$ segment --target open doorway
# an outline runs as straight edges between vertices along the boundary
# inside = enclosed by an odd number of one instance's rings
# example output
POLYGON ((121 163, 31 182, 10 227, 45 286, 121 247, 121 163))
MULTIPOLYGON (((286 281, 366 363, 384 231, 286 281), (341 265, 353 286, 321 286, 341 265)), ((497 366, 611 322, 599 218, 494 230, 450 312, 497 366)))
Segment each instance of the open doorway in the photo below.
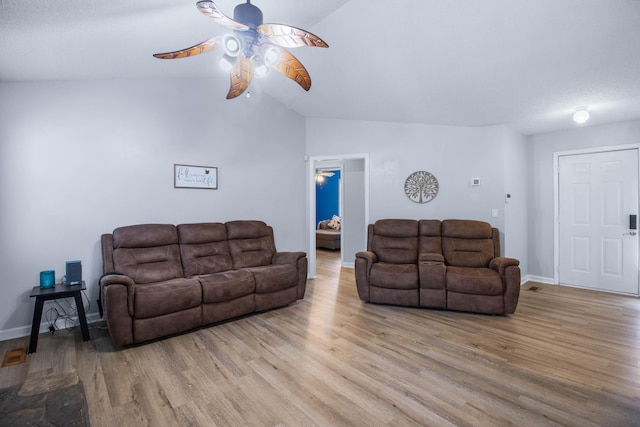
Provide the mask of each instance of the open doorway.
POLYGON ((316 199, 315 221, 316 225, 316 250, 335 251, 339 252, 341 248, 342 196, 342 165, 336 166, 331 166, 325 165, 321 168, 317 168, 315 173, 316 199))
POLYGON ((368 195, 369 183, 369 161, 368 154, 355 154, 353 155, 345 155, 314 157, 309 157, 308 170, 308 219, 309 243, 308 258, 309 264, 308 275, 311 279, 316 276, 316 231, 318 225, 316 219, 316 175, 318 171, 333 169, 340 170, 339 190, 340 244, 341 266, 353 268, 355 261, 355 252, 366 249, 366 233, 369 216, 369 199, 368 195))

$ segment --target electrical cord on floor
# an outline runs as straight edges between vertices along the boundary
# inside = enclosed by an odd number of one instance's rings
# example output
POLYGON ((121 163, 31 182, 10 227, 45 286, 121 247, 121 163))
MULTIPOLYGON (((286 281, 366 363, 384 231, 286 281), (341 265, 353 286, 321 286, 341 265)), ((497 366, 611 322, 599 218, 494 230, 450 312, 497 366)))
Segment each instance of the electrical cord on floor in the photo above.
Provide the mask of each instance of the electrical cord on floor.
MULTIPOLYGON (((49 326, 48 329, 52 334, 57 330, 61 330, 56 323, 60 320, 64 321, 64 325, 63 329, 69 332, 79 325, 77 307, 70 302, 71 297, 62 299, 50 301, 55 305, 53 307, 49 307, 45 313, 45 318, 49 326)), ((90 310, 91 306, 90 300, 85 291, 80 292, 83 297, 83 305, 86 314, 90 310), (88 301, 87 302, 85 307, 84 300, 88 301)))

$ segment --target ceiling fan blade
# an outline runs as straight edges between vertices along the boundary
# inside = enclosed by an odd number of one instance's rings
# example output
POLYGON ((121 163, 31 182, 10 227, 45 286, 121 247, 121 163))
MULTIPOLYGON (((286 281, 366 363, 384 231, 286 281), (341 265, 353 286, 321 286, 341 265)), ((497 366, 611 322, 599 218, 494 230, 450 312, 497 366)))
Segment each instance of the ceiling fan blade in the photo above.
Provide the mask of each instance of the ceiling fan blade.
POLYGON ((234 20, 226 15, 218 8, 216 4, 209 0, 197 1, 197 8, 205 15, 213 19, 220 24, 232 29, 241 30, 248 30, 249 26, 238 22, 234 20))
POLYGON ((309 74, 306 69, 298 59, 284 48, 276 45, 270 45, 279 51, 279 56, 278 61, 271 65, 272 68, 287 77, 297 82, 305 91, 309 91, 311 84, 311 79, 309 74))
POLYGON ((328 44, 314 34, 298 28, 286 25, 278 24, 264 24, 258 27, 269 40, 271 42, 284 47, 290 48, 308 46, 328 48, 328 44))
POLYGON ((153 54, 154 57, 164 59, 169 59, 182 58, 196 55, 207 52, 216 48, 221 45, 222 41, 222 36, 216 36, 194 46, 180 50, 171 52, 163 53, 159 53, 153 54))
POLYGON ((226 98, 231 99, 235 98, 242 94, 249 86, 252 80, 254 72, 252 59, 240 56, 236 62, 231 73, 231 85, 226 98))

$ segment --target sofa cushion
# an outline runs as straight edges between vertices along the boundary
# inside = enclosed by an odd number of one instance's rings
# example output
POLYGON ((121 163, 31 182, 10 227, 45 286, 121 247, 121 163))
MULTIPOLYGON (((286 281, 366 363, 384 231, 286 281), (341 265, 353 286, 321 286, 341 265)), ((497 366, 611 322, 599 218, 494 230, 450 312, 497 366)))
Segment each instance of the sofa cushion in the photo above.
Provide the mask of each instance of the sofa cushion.
POLYGON ((218 273, 198 277, 202 285, 203 303, 214 303, 226 301, 252 294, 255 292, 255 282, 253 274, 246 270, 234 270, 218 273))
POLYGON ((418 221, 413 220, 391 219, 386 220, 378 220, 374 225, 369 249, 377 255, 379 261, 390 263, 407 263, 405 264, 417 263, 418 253, 418 221))
POLYGON ((268 293, 285 289, 297 286, 298 278, 298 274, 295 266, 290 264, 279 264, 250 268, 246 269, 253 274, 255 279, 255 292, 258 294, 268 293))
POLYGON ((446 285, 447 291, 469 294, 482 295, 501 295, 505 292, 502 280, 498 273, 492 269, 484 268, 471 268, 448 266, 446 276, 446 285))
POLYGON ((447 265, 463 267, 488 267, 491 260, 496 256, 491 225, 485 222, 469 220, 446 220, 442 222, 442 242, 443 254, 447 265))
POLYGON ((135 289, 134 302, 134 317, 138 319, 147 318, 163 315, 180 311, 199 306, 202 302, 202 289, 198 279, 192 279, 182 278, 162 282, 143 284, 138 284, 135 289))
POLYGON ((276 252, 273 237, 273 232, 271 228, 262 221, 231 221, 226 223, 230 249, 234 269, 244 268, 268 265, 272 263, 273 256, 276 252))
POLYGON ((114 249, 119 248, 145 248, 169 245, 178 243, 177 231, 175 226, 171 224, 141 224, 139 225, 125 226, 117 228, 113 231, 113 239, 114 249))
POLYGON ((164 224, 144 224, 117 228, 113 233, 113 266, 116 272, 129 276, 137 283, 151 283, 183 277, 183 273, 178 244, 177 232, 175 226, 164 224))
POLYGON ((225 225, 221 223, 201 223, 199 224, 182 224, 177 226, 177 229, 184 273, 188 277, 216 273, 232 269, 232 261, 227 236, 227 230, 225 225))
POLYGON ((370 280, 371 286, 392 289, 418 289, 419 285, 418 276, 418 268, 417 264, 397 264, 382 262, 372 264, 370 275, 370 280))
POLYGON ((115 272, 129 276, 137 283, 142 284, 169 280, 183 277, 183 273, 178 245, 161 246, 152 248, 133 248, 115 249, 113 255, 115 272))

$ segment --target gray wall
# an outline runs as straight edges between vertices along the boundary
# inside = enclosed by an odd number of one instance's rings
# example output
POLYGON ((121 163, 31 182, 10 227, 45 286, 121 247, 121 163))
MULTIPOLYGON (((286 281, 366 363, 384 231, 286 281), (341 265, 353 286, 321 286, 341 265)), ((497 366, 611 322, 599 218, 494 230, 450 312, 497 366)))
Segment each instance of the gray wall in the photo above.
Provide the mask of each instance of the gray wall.
POLYGON ((65 261, 79 258, 82 262, 92 312, 96 312, 97 282, 102 270, 99 236, 119 226, 141 223, 178 223, 240 219, 261 219, 274 227, 277 248, 281 250, 305 250, 304 118, 269 98, 256 95, 228 101, 213 92, 206 81, 175 80, 165 80, 17 83, 0 82, 0 204, 2 211, 0 222, 0 293, 0 340, 27 334, 33 311, 33 302, 28 296, 32 287, 38 284, 40 270, 55 269, 58 281, 64 273, 65 261), (219 167, 219 190, 173 189, 173 163, 219 167))
POLYGON ((362 250, 366 249, 366 225, 365 186, 365 159, 346 159, 343 163, 343 181, 344 185, 343 200, 343 226, 341 244, 342 266, 354 267, 355 262, 355 253, 362 250))
POLYGON ((505 224, 503 236, 503 245, 502 252, 508 256, 520 260, 520 266, 523 278, 525 279, 528 271, 528 260, 529 256, 528 247, 528 181, 529 172, 528 161, 528 146, 526 137, 504 127, 504 185, 505 201, 504 208, 505 224), (505 198, 508 193, 511 198, 505 198))
POLYGON ((554 277, 554 196, 553 157, 554 153, 564 151, 640 143, 640 120, 636 120, 597 126, 586 126, 570 130, 536 135, 528 138, 529 142, 530 175, 529 188, 529 274, 539 280, 552 282, 554 277))
MULTIPOLYGON (((526 210, 526 142, 523 137, 501 126, 485 127, 457 127, 378 122, 365 122, 319 119, 307 119, 306 138, 308 156, 329 156, 368 153, 370 164, 369 180, 370 222, 385 218, 432 218, 436 219, 459 218, 487 221, 507 235, 513 231, 518 236, 526 235, 527 223, 521 220, 505 223, 505 205, 504 196, 507 189, 517 196, 512 201, 508 208, 521 212, 526 210), (427 204, 418 204, 411 201, 404 195, 404 182, 411 173, 419 170, 426 170, 435 175, 439 182, 440 190, 436 198, 427 204), (481 185, 476 187, 471 185, 471 178, 481 178, 481 185), (492 217, 492 209, 498 209, 498 218, 492 217)), ((507 240, 503 253, 508 256, 527 256, 527 237, 507 240)))
POLYGON ((375 122, 363 122, 317 119, 307 119, 307 154, 313 156, 366 153, 370 153, 370 222, 383 218, 472 218, 489 221, 499 227, 503 226, 503 216, 491 218, 492 207, 502 209, 503 170, 502 137, 498 128, 469 128, 375 122), (412 203, 404 194, 404 182, 411 173, 420 170, 427 170, 436 176, 440 185, 440 192, 432 202, 425 204, 412 203), (482 186, 472 187, 470 183, 472 177, 482 178, 482 186))

